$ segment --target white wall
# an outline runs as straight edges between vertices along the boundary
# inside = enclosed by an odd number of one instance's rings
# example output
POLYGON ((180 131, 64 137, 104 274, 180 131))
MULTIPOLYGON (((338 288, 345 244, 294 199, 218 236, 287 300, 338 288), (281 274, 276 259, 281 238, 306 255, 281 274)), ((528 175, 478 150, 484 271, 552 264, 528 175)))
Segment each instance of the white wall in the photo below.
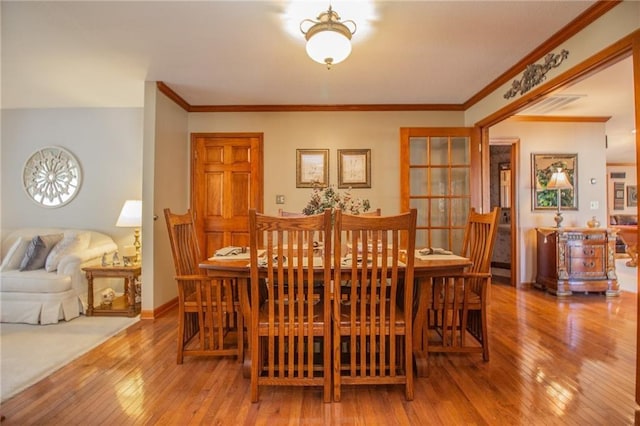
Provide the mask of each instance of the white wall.
POLYGON ((145 103, 149 105, 145 117, 145 128, 149 133, 149 137, 145 136, 145 179, 144 200, 147 207, 144 213, 145 233, 142 240, 148 249, 143 258, 143 265, 146 283, 143 288, 143 311, 153 309, 163 305, 177 297, 177 290, 174 278, 175 272, 163 209, 168 208, 177 213, 184 213, 189 207, 189 136, 187 130, 187 113, 164 95, 158 91, 154 83, 147 83, 145 91, 145 103))
POLYGON ((490 129, 490 138, 503 138, 512 137, 520 139, 520 157, 518 161, 517 191, 518 225, 520 232, 520 275, 522 283, 535 282, 536 246, 536 227, 544 227, 555 226, 554 217, 556 211, 532 211, 532 196, 531 153, 556 153, 577 154, 578 196, 578 210, 563 211, 563 226, 584 227, 589 219, 596 216, 603 225, 606 221, 607 197, 605 130, 604 123, 529 122, 522 122, 507 120, 490 129), (597 209, 590 209, 592 201, 599 203, 597 209), (595 184, 590 183, 591 178, 597 179, 595 184))
POLYGON ((142 192, 142 108, 95 108, 91 109, 26 109, 2 110, 1 171, 1 230, 5 231, 25 226, 66 227, 92 229, 111 235, 120 246, 133 243, 133 230, 129 228, 116 228, 115 224, 125 199, 140 199, 142 192), (80 163, 83 179, 77 196, 68 204, 59 208, 43 208, 31 200, 22 187, 22 173, 25 162, 35 150, 51 145, 62 147, 73 153, 80 163))
POLYGON ((308 188, 296 188, 296 149, 329 149, 329 182, 337 185, 337 149, 371 149, 372 187, 368 189, 352 189, 352 196, 370 200, 373 209, 381 207, 383 214, 399 213, 400 198, 399 131, 400 127, 462 127, 464 115, 460 112, 292 112, 288 113, 193 113, 189 115, 189 132, 264 132, 264 209, 266 214, 275 214, 279 208, 289 211, 301 211, 309 200, 312 190, 308 188), (286 203, 282 205, 275 205, 275 194, 285 195, 286 203))

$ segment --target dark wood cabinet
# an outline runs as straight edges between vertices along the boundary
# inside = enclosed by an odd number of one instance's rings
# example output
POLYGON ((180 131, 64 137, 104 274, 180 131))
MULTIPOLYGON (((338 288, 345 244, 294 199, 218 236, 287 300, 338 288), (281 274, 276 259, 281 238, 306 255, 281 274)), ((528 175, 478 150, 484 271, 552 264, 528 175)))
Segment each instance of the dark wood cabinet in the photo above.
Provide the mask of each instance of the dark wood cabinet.
POLYGON ((615 296, 620 295, 615 266, 615 249, 616 233, 615 229, 591 228, 537 228, 537 263, 536 286, 559 296, 567 296, 575 292, 604 292, 608 296, 615 296))

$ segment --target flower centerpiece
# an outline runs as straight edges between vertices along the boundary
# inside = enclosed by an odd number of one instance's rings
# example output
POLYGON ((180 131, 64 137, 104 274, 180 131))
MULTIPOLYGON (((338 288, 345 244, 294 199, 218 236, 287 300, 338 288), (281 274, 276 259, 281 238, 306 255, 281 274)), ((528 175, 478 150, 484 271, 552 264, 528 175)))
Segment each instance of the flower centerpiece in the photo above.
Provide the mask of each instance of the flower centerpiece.
POLYGON ((333 184, 323 188, 319 187, 314 187, 311 198, 306 206, 303 210, 303 214, 308 215, 320 214, 327 208, 334 209, 338 208, 345 212, 352 214, 357 214, 370 210, 370 203, 368 199, 354 198, 350 192, 350 188, 342 194, 336 190, 333 184))

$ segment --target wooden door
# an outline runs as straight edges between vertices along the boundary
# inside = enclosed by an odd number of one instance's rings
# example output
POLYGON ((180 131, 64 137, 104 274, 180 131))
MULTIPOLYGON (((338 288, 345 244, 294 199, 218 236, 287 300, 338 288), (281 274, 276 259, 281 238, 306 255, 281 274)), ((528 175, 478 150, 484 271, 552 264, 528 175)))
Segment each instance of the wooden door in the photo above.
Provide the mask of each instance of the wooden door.
POLYGON ((197 134, 191 136, 192 167, 191 208, 194 213, 197 233, 204 254, 208 257, 213 255, 217 249, 227 246, 249 246, 248 226, 248 209, 255 208, 258 212, 263 212, 263 135, 258 133, 213 133, 197 134))

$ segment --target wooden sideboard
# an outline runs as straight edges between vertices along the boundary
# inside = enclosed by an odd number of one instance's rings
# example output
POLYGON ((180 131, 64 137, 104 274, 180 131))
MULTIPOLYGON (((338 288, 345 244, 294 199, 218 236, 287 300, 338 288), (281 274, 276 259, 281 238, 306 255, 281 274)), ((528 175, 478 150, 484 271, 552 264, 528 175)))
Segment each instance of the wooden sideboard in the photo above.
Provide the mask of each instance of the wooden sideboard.
POLYGON ((619 296, 619 288, 615 266, 616 229, 594 228, 537 228, 537 263, 536 286, 559 296, 568 296, 574 292, 604 292, 608 296, 619 296))

